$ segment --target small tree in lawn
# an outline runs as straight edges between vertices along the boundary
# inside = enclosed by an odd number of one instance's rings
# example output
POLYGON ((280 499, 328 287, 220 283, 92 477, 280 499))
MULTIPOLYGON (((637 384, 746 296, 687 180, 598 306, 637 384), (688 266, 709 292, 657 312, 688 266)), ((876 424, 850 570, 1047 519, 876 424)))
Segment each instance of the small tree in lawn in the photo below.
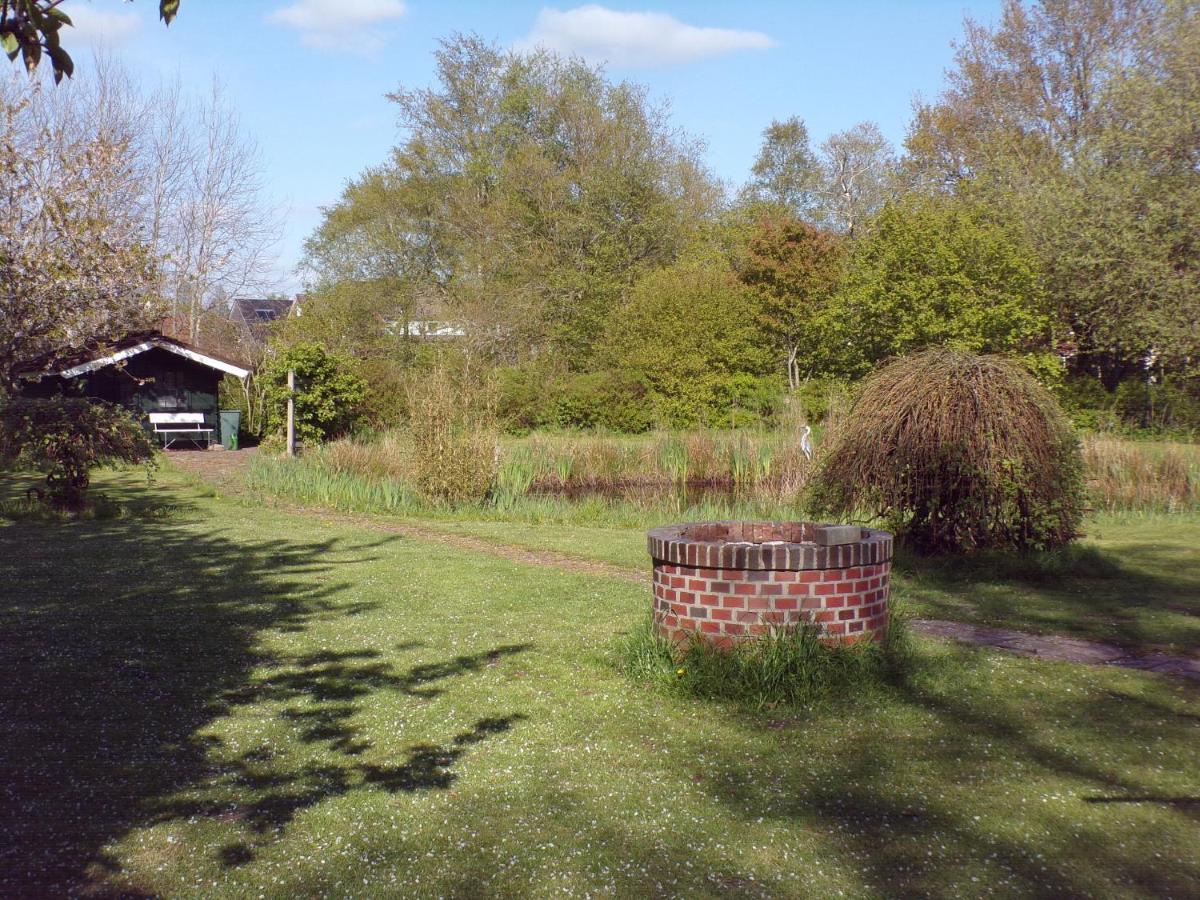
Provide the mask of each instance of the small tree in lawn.
POLYGON ((353 370, 351 361, 314 343, 298 343, 268 354, 267 361, 259 377, 265 391, 268 431, 275 438, 281 436, 286 425, 286 405, 288 397, 288 371, 295 370, 295 427, 297 441, 304 444, 316 444, 349 432, 357 420, 366 395, 366 384, 353 370))
POLYGON ((1061 408, 1025 367, 1014 360, 939 347, 892 362, 866 379, 834 444, 826 447, 814 481, 813 506, 819 511, 845 517, 866 512, 889 520, 913 548, 925 552, 958 552, 990 548, 1048 548, 1064 544, 1076 536, 1083 505, 1082 461, 1077 437, 1061 408))
POLYGON ((51 505, 63 511, 78 512, 84 508, 92 469, 103 466, 134 464, 153 459, 154 448, 148 436, 127 410, 113 404, 78 398, 59 398, 45 399, 12 398, 0 412, 0 462, 6 466, 27 467, 45 473, 47 487, 46 498, 51 505))

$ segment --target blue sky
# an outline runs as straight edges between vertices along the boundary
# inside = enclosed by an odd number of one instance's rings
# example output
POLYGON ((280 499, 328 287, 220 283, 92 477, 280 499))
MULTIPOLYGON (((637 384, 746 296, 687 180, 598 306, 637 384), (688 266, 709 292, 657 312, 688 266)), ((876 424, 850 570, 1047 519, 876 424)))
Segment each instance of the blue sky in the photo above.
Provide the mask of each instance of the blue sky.
POLYGON ((68 44, 82 70, 87 68, 88 45, 104 45, 148 87, 175 76, 202 93, 216 74, 262 152, 269 191, 287 212, 278 265, 281 290, 296 290, 295 268, 304 239, 320 221, 320 207, 337 199, 345 182, 382 159, 399 137, 387 91, 429 85, 434 74, 432 53, 441 37, 469 31, 507 47, 540 44, 606 63, 611 77, 644 82, 656 98, 670 100, 676 124, 707 142, 709 167, 733 186, 746 179, 765 127, 775 118, 802 115, 815 142, 865 119, 874 120, 894 143, 902 141, 914 96, 937 94, 964 16, 991 23, 999 16, 999 0, 815 2, 672 2, 649 0, 631 3, 457 2, 453 0, 183 0, 179 16, 169 30, 156 21, 156 0, 70 0, 64 7, 78 25, 68 44))

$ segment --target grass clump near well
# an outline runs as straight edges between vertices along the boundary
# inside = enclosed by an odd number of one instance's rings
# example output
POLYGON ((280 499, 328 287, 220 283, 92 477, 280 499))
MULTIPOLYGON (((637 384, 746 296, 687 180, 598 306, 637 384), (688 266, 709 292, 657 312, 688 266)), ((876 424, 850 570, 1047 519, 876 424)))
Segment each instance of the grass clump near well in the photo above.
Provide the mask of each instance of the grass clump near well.
POLYGON ((657 634, 649 617, 618 643, 618 667, 629 676, 665 690, 711 700, 729 700, 757 709, 834 700, 849 700, 875 691, 885 685, 903 682, 912 658, 910 642, 901 618, 893 615, 885 641, 829 645, 822 643, 815 628, 806 624, 790 628, 772 628, 768 634, 734 644, 732 649, 719 649, 699 636, 677 645, 657 634))
POLYGON ((937 347, 894 361, 865 380, 846 423, 821 460, 812 495, 815 508, 844 518, 864 509, 890 523, 909 545, 922 552, 960 552, 991 548, 1035 549, 1061 546, 1076 536, 1085 504, 1079 442, 1069 421, 1054 400, 1025 367, 1015 360, 937 347))

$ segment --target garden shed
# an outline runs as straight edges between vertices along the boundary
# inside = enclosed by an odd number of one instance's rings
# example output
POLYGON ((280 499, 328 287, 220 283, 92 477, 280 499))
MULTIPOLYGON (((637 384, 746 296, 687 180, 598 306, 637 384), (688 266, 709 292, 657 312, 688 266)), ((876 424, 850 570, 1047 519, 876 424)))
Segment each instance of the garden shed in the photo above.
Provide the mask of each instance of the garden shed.
POLYGON ((42 361, 28 368, 24 376, 28 396, 51 396, 57 394, 88 397, 120 404, 143 416, 149 428, 152 421, 173 417, 194 427, 213 440, 220 440, 219 385, 225 374, 244 380, 251 372, 248 368, 154 331, 131 334, 116 342, 65 357, 42 361))

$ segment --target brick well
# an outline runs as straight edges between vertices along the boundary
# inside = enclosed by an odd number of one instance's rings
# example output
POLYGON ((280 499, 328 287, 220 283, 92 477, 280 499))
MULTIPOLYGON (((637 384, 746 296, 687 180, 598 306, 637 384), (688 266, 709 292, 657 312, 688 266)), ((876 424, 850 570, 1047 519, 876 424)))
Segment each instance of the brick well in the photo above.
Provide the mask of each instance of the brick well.
POLYGON ((887 628, 892 535, 884 531, 847 526, 774 522, 709 522, 667 526, 649 531, 648 548, 653 561, 654 620, 659 634, 677 641, 698 636, 722 647, 767 633, 769 626, 794 627, 804 621, 814 625, 826 643, 849 643, 883 639, 887 628))

